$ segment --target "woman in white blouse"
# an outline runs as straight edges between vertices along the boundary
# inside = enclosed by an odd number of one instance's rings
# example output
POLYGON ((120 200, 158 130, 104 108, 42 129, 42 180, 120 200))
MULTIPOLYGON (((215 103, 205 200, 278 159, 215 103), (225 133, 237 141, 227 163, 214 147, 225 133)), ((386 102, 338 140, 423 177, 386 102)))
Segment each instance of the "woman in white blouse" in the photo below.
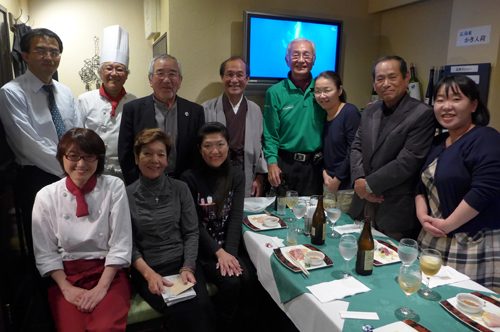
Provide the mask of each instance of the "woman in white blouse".
POLYGON ((91 129, 73 128, 62 137, 58 145, 57 158, 67 177, 44 188, 38 192, 33 209, 33 240, 37 267, 42 277, 51 276, 56 283, 49 288, 49 301, 58 331, 125 331, 128 311, 130 306, 130 285, 124 268, 130 266, 132 242, 130 212, 124 184, 118 177, 101 175, 104 168, 105 146, 101 138, 91 129))

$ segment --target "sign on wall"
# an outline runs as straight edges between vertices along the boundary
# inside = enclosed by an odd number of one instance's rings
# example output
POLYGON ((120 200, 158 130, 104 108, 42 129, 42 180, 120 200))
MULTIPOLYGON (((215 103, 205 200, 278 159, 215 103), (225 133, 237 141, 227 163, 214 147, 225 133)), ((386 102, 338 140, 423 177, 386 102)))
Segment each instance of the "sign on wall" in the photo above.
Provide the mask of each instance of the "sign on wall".
POLYGON ((456 47, 463 46, 467 46, 483 44, 489 44, 490 40, 491 29, 491 25, 486 25, 488 26, 484 26, 462 29, 458 30, 457 35, 457 40, 456 47))

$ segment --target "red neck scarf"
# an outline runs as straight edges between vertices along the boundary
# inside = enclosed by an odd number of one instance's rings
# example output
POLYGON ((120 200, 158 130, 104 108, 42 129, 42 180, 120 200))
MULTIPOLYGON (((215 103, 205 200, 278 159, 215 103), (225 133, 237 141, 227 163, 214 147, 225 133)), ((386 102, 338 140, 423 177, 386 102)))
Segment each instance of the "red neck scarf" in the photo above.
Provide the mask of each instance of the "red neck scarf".
POLYGON ((78 217, 89 216, 88 206, 85 200, 85 195, 91 192, 95 187, 97 183, 97 177, 94 173, 89 179, 80 189, 74 183, 68 175, 66 181, 66 187, 75 197, 76 195, 77 207, 76 216, 78 217))
POLYGON ((119 103, 121 99, 125 96, 126 92, 124 88, 122 88, 122 90, 119 95, 115 98, 114 98, 106 93, 106 92, 103 85, 102 84, 99 90, 99 94, 107 99, 111 102, 112 110, 110 114, 113 116, 115 116, 115 110, 119 103))

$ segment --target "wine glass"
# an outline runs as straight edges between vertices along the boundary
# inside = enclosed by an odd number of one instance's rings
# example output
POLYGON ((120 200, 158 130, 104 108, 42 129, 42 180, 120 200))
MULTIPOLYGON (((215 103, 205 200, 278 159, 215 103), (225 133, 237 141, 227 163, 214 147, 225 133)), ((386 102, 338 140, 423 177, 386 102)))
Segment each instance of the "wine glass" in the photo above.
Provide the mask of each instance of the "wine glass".
POLYGON ((411 264, 417 259, 418 255, 418 245, 416 241, 412 239, 408 238, 404 238, 400 240, 398 250, 398 255, 400 259, 403 263, 403 265, 409 265, 411 264))
MULTIPOLYGON (((406 294, 406 299, 412 294, 419 290, 422 282, 422 270, 418 265, 412 264, 407 265, 405 264, 400 267, 398 278, 398 281, 401 288, 406 294)), ((414 310, 410 309, 406 306, 397 309, 395 313, 400 316, 404 317, 406 319, 413 318, 417 316, 417 314, 414 310)))
MULTIPOLYGON (((295 216, 297 219, 298 220, 305 216, 305 215, 307 211, 307 204, 305 200, 301 199, 299 199, 297 203, 293 208, 293 212, 295 216)), ((304 233, 304 230, 299 228, 298 231, 298 233, 304 233)))
POLYGON ((328 193, 323 195, 323 207, 326 212, 328 208, 335 208, 336 204, 336 202, 334 194, 328 193))
MULTIPOLYGON (((296 191, 291 191, 291 190, 286 192, 286 203, 290 210, 293 210, 293 208, 298 202, 298 192, 296 191)), ((293 222, 297 220, 293 218, 285 218, 285 221, 289 222, 293 222)))
POLYGON ((358 247, 357 240, 357 239, 354 235, 350 234, 345 234, 340 238, 339 249, 341 254, 346 261, 345 271, 343 272, 344 278, 351 276, 351 275, 348 271, 348 262, 356 255, 358 247))
POLYGON ((424 298, 428 299, 432 299, 436 297, 437 293, 433 291, 429 288, 429 282, 430 278, 438 273, 442 265, 442 257, 440 252, 434 249, 423 249, 420 259, 420 267, 422 271, 427 277, 426 282, 426 286, 423 290, 419 291, 419 295, 424 298))
POLYGON ((340 209, 333 207, 331 207, 326 210, 327 216, 330 221, 330 223, 332 231, 331 233, 327 233, 327 236, 331 238, 335 238, 339 236, 337 234, 334 230, 334 226, 336 222, 340 217, 341 216, 341 212, 340 209))

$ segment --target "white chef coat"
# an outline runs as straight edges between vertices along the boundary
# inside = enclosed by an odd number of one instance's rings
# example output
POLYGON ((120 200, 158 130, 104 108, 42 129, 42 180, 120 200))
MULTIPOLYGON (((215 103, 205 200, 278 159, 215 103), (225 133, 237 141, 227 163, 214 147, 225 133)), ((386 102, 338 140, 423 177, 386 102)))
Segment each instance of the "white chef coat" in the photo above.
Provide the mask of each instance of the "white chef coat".
MULTIPOLYGON (((62 177, 64 174, 59 163, 56 158, 57 146, 59 140, 47 101, 47 94, 43 87, 44 83, 28 70, 24 74, 4 85, 0 90, 0 118, 6 132, 6 137, 9 144, 16 156, 16 162, 21 165, 34 165, 46 172, 62 177)), ((64 123, 66 130, 81 126, 81 122, 77 121, 74 98, 70 88, 52 79, 55 100, 64 123)))
POLYGON ((105 266, 112 265, 118 265, 122 267, 129 267, 131 262, 132 242, 131 220, 128 201, 124 184, 122 180, 114 176, 100 175, 93 191, 85 195, 90 215, 78 218, 76 214, 77 203, 76 198, 66 187, 66 177, 41 189, 36 197, 33 209, 33 242, 37 268, 42 276, 47 276, 50 271, 64 269, 63 262, 81 259, 105 259, 105 266))
POLYGON ((135 99, 135 95, 128 93, 121 99, 115 111, 115 116, 111 115, 112 106, 110 101, 99 94, 99 90, 93 90, 80 95, 77 101, 77 115, 84 128, 88 128, 94 130, 102 139, 106 146, 106 151, 105 174, 109 174, 116 175, 121 173, 121 170, 118 159, 118 139, 121 120, 124 104, 135 99))

